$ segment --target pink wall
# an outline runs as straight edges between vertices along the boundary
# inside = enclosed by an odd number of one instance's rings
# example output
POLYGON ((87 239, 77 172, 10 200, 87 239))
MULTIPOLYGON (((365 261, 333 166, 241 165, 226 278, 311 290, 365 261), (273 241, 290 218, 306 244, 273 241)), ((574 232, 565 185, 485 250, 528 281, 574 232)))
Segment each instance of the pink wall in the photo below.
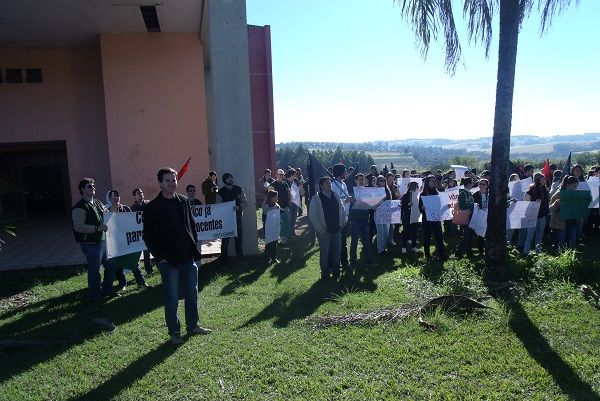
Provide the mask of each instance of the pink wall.
POLYGON ((90 176, 96 179, 99 191, 103 191, 109 187, 111 177, 109 165, 100 56, 99 48, 56 48, 40 49, 18 48, 0 48, 0 65, 2 69, 11 68, 42 68, 44 83, 0 84, 0 143, 66 140, 71 196, 74 201, 80 198, 76 185, 83 176, 90 176))
POLYGON ((203 50, 198 34, 173 33, 143 34, 102 34, 100 38, 101 47, 108 143, 113 186, 126 194, 125 200, 131 199, 131 190, 138 186, 143 189, 147 198, 153 198, 158 191, 156 172, 164 165, 178 170, 191 155, 190 169, 179 183, 178 192, 184 193, 186 184, 195 184, 201 196, 200 185, 209 172, 204 80, 203 50))

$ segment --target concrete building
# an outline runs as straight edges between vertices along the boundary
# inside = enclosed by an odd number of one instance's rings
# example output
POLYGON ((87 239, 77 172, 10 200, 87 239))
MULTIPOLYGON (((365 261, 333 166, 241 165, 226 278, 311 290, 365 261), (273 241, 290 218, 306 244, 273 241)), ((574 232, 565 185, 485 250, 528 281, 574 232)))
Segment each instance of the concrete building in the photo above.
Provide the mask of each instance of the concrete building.
MULTIPOLYGON (((3 208, 11 207, 27 220, 48 217, 68 219, 71 205, 80 198, 76 185, 82 177, 95 177, 99 199, 111 188, 119 189, 127 205, 131 203, 131 189, 141 187, 149 199, 157 193, 156 171, 164 165, 178 169, 191 156, 190 168, 179 185, 195 184, 198 188, 210 170, 232 173, 249 198, 254 199, 256 182, 264 167, 275 167, 272 88, 270 65, 270 32, 268 27, 247 27, 245 0, 167 0, 159 3, 136 0, 57 0, 49 3, 39 0, 0 3, 0 176, 9 176, 26 189, 27 195, 13 195, 0 200, 3 208), (251 75, 254 65, 261 67, 251 75)), ((256 218, 250 206, 244 221, 245 253, 257 253, 256 218)))

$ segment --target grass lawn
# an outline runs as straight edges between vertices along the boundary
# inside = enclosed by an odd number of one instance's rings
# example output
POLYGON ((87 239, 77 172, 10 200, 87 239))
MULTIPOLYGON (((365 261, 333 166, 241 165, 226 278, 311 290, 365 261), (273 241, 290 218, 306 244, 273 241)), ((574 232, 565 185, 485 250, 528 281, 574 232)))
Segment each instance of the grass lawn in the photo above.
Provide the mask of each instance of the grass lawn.
POLYGON ((598 278, 600 251, 588 246, 585 256, 525 258, 511 255, 511 265, 516 275, 522 278, 520 296, 485 300, 491 308, 479 314, 463 315, 438 311, 426 317, 437 325, 436 331, 425 331, 414 316, 393 324, 370 324, 312 329, 311 319, 327 314, 339 314, 416 304, 427 297, 462 290, 475 296, 487 292, 479 280, 481 264, 451 260, 443 265, 414 258, 401 258, 397 250, 378 260, 379 266, 344 276, 338 281, 319 281, 318 249, 304 233, 279 252, 282 264, 265 267, 254 257, 226 270, 212 262, 203 264, 200 273, 200 306, 201 324, 214 330, 209 336, 186 337, 184 345, 176 346, 169 344, 163 314, 160 280, 156 273, 148 281, 154 288, 139 291, 133 283, 122 296, 96 308, 81 302, 86 286, 86 271, 78 268, 2 273, 0 284, 0 340, 51 340, 51 344, 0 351, 0 400, 369 400, 373 399, 456 400, 600 400, 600 311, 581 296, 575 284, 560 277, 598 278), (113 333, 98 333, 90 319, 99 316, 107 317, 118 326, 113 333), (9 304, 26 299, 26 305, 9 304))

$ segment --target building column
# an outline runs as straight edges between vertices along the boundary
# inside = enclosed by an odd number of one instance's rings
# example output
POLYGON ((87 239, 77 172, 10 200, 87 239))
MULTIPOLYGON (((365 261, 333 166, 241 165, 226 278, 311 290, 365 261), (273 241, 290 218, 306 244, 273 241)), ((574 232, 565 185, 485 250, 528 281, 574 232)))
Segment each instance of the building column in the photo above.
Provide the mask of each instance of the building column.
POLYGON ((220 186, 222 175, 227 172, 233 174, 235 184, 242 187, 248 199, 248 204, 243 219, 243 232, 244 254, 253 255, 258 253, 257 227, 255 210, 255 181, 251 110, 248 51, 248 38, 245 0, 205 0, 201 30, 201 38, 204 45, 205 79, 207 111, 209 159, 211 169, 217 172, 220 186))

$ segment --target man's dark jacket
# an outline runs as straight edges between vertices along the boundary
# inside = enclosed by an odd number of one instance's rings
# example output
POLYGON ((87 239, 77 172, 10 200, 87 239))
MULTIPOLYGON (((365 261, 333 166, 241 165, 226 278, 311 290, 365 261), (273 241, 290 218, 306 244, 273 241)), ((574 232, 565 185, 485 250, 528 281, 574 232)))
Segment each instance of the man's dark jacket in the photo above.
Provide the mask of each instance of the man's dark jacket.
POLYGON ((190 257, 197 261, 200 259, 200 254, 197 249, 197 232, 192 213, 192 209, 188 198, 182 195, 175 193, 175 198, 178 203, 178 209, 180 221, 183 222, 185 230, 188 235, 185 240, 189 240, 187 244, 177 244, 173 234, 177 229, 177 223, 169 219, 166 212, 166 204, 169 200, 165 199, 160 192, 156 198, 146 204, 143 214, 143 237, 147 247, 157 261, 165 260, 173 266, 187 262, 190 259, 184 260, 178 260, 176 249, 178 247, 188 247, 190 257))

